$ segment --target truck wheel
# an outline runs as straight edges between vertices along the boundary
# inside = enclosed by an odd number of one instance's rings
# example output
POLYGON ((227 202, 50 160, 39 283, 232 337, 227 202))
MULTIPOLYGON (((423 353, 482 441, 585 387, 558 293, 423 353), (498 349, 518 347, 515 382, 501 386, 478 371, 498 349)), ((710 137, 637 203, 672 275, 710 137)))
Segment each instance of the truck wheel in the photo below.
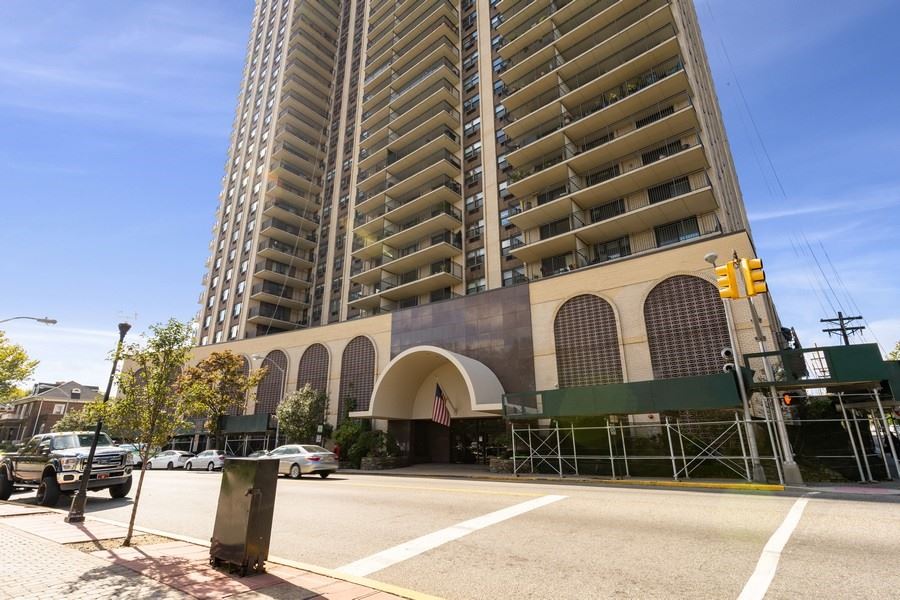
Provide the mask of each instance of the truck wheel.
POLYGON ((4 501, 8 500, 11 495, 13 491, 13 487, 12 482, 8 479, 6 469, 0 469, 0 500, 4 501))
POLYGON ((50 474, 43 478, 37 490, 37 503, 42 506, 55 506, 58 502, 60 491, 55 474, 50 474))
POLYGON ((115 499, 124 498, 129 492, 132 486, 132 478, 130 475, 127 480, 123 483, 112 486, 109 488, 110 496, 115 499))

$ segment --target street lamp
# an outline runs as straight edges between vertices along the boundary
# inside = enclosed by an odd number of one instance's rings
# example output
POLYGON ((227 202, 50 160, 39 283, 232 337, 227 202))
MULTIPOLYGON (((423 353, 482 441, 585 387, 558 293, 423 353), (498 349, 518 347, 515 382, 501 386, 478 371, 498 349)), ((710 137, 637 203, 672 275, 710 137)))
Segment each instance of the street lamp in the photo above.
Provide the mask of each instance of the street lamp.
MULTIPOLYGON (((753 472, 752 477, 754 481, 765 482, 766 478, 764 470, 760 460, 757 443, 751 423, 751 414, 749 406, 749 400, 743 377, 741 355, 736 336, 733 316, 728 298, 722 298, 725 313, 729 338, 733 353, 738 385, 743 407, 744 425, 750 453, 753 472)), ((715 269, 718 256, 714 251, 704 255, 704 260, 709 263, 715 269)))
MULTIPOLYGON (((263 361, 263 366, 273 366, 277 368, 282 374, 284 382, 282 387, 287 384, 287 373, 283 368, 271 361, 268 365, 265 364, 265 357, 259 354, 254 354, 250 357, 255 361, 263 361)), ((280 430, 280 423, 276 415, 276 422, 275 445, 278 448, 278 441, 280 430)), ((282 389, 282 396, 284 390, 282 389)))
POLYGON ((1 320, 0 319, 0 323, 6 322, 19 319, 25 319, 32 320, 48 325, 52 325, 57 324, 57 320, 46 317, 39 318, 35 317, 25 316, 18 316, 1 320))
MULTIPOLYGON (((65 521, 70 523, 75 522, 83 522, 89 481, 92 469, 92 465, 102 426, 102 415, 97 421, 88 457, 83 469, 79 490, 74 497, 65 521)), ((128 322, 123 322, 118 324, 119 337, 107 386, 103 399, 104 405, 109 399, 125 336, 132 326, 128 322)))

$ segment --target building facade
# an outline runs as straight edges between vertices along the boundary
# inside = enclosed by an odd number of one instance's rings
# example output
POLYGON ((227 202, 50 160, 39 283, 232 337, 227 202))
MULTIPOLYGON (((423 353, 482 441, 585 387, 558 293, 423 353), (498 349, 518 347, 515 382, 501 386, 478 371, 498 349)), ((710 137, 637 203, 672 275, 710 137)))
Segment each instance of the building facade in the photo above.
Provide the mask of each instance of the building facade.
MULTIPOLYGON (((691 0, 258 0, 199 315, 198 356, 226 347, 271 366, 247 413, 272 412, 285 391, 309 381, 330 395, 333 419, 350 400, 354 412, 393 430, 410 455, 445 459, 452 435, 429 420, 436 379, 451 399, 451 415, 472 435, 485 437, 497 421, 502 393, 697 375, 722 371, 721 349, 730 345, 727 319, 704 254, 755 256, 744 206, 691 0)), ((734 319, 743 352, 756 350, 749 313, 737 306, 734 319)), ((769 305, 759 307, 770 332, 778 325, 769 305)))
POLYGON ((26 440, 35 435, 51 431, 53 426, 66 414, 74 410, 81 410, 84 404, 94 399, 99 392, 98 386, 86 386, 74 381, 46 383, 35 384, 30 395, 8 404, 4 410, 0 412, 0 442, 14 442, 26 440))

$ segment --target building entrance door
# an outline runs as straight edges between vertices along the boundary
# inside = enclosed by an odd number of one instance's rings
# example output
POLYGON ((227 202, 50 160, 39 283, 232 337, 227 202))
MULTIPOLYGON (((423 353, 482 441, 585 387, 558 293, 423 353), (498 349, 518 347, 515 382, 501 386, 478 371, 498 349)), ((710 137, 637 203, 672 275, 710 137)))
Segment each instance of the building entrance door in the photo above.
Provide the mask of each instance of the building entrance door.
POLYGON ((455 419, 451 421, 450 432, 450 462, 458 464, 488 464, 490 456, 499 456, 505 446, 499 440, 506 431, 506 424, 502 418, 474 418, 470 419, 455 419))

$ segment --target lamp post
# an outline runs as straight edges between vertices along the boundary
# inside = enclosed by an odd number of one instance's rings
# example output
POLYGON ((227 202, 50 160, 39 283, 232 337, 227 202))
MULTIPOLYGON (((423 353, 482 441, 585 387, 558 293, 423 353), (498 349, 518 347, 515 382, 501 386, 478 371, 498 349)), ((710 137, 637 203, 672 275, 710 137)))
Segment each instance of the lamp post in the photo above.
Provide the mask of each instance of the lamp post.
MULTIPOLYGON (((265 363, 265 357, 259 354, 255 354, 250 357, 256 361, 262 361, 263 366, 274 366, 281 372, 283 377, 282 396, 284 392, 284 387, 287 383, 287 374, 285 370, 278 365, 271 362, 267 365, 265 363)), ((278 441, 280 430, 280 423, 276 414, 275 446, 278 447, 278 441)))
MULTIPOLYGON (((74 497, 65 521, 70 523, 75 522, 83 522, 89 481, 92 469, 92 465, 102 426, 102 415, 97 421, 88 457, 83 468, 79 489, 74 497)), ((123 322, 118 324, 119 337, 107 386, 103 399, 104 405, 109 399, 125 336, 132 326, 128 322, 123 322)))
MULTIPOLYGON (((744 425, 751 458, 753 480, 757 482, 765 482, 766 478, 764 470, 760 460, 757 443, 751 423, 751 414, 749 406, 749 399, 743 377, 741 355, 736 336, 733 316, 728 298, 722 298, 725 313, 729 338, 734 358, 737 381, 743 407, 744 425)), ((710 252, 704 256, 704 260, 709 263, 715 268, 718 257, 716 253, 710 252)))
POLYGON ((39 317, 22 316, 18 316, 0 320, 0 324, 6 322, 19 319, 24 319, 33 320, 43 324, 52 325, 57 324, 57 320, 46 317, 38 318, 39 317))

